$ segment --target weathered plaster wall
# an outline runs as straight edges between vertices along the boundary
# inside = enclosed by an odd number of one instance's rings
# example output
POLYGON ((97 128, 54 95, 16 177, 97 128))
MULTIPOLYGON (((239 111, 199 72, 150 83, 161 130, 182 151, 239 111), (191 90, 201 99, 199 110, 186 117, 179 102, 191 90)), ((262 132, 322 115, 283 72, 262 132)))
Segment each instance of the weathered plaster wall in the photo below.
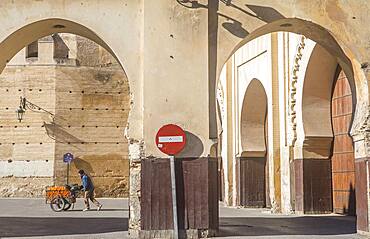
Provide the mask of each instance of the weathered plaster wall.
POLYGON ((182 7, 174 0, 163 0, 160 5, 166 7, 158 8, 158 1, 145 1, 144 31, 148 33, 144 35, 144 84, 143 93, 145 108, 143 124, 149 126, 144 128, 145 150, 147 155, 164 156, 156 147, 154 139, 157 130, 163 125, 169 123, 176 123, 199 138, 203 150, 199 152, 189 152, 181 157, 207 156, 213 143, 209 138, 208 121, 208 97, 207 91, 208 87, 207 74, 207 35, 202 33, 207 32, 207 12, 203 9, 190 10, 182 7), (160 54, 158 50, 159 45, 167 47, 161 48, 160 54), (188 100, 191 98, 197 101, 188 100))

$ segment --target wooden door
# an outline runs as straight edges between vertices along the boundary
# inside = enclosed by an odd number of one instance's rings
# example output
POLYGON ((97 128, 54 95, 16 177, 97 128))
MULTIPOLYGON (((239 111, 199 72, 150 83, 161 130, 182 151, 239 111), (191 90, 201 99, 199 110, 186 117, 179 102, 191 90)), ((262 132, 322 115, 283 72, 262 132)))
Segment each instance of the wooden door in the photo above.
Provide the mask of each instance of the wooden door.
POLYGON ((333 200, 333 211, 334 213, 355 215, 355 168, 354 153, 352 139, 349 134, 352 118, 353 106, 351 89, 347 78, 342 70, 340 72, 337 79, 334 83, 334 88, 332 98, 332 120, 334 139, 332 161, 332 178, 333 200))
POLYGON ((239 159, 240 175, 240 205, 247 207, 266 207, 266 190, 265 173, 266 157, 242 157, 239 159))

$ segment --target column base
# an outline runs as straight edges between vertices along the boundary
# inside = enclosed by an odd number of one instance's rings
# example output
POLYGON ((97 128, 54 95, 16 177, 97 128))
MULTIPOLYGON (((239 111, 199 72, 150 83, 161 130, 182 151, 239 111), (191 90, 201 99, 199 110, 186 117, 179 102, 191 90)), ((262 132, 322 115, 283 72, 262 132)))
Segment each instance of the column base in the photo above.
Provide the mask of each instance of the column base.
POLYGON ((368 207, 369 209, 368 195, 369 191, 368 190, 369 187, 368 182, 369 175, 368 174, 368 170, 367 157, 362 159, 356 159, 355 163, 356 177, 355 182, 356 204, 356 212, 357 228, 358 232, 365 232, 369 233, 369 214, 368 207))
POLYGON ((370 232, 366 231, 357 230, 357 234, 362 235, 367 237, 365 238, 370 238, 370 232))
MULTIPOLYGON (((214 230, 208 229, 204 230, 198 229, 189 229, 187 230, 180 230, 179 233, 179 238, 184 239, 190 239, 207 238, 216 236, 216 231, 214 230)), ((142 230, 138 232, 138 236, 137 237, 133 236, 130 235, 131 238, 138 238, 142 239, 155 238, 160 238, 173 239, 173 230, 142 230)))

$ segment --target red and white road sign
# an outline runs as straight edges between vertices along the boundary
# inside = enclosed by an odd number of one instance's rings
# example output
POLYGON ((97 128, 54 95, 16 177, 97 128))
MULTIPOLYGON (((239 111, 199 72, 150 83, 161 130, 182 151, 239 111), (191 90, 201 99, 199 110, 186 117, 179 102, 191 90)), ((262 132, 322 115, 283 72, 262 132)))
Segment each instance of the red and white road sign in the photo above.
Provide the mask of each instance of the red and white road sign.
POLYGON ((168 124, 161 127, 158 131, 156 137, 156 144, 159 150, 168 155, 174 155, 178 153, 184 148, 186 141, 186 137, 185 133, 182 129, 182 128, 176 125, 172 124, 168 124))

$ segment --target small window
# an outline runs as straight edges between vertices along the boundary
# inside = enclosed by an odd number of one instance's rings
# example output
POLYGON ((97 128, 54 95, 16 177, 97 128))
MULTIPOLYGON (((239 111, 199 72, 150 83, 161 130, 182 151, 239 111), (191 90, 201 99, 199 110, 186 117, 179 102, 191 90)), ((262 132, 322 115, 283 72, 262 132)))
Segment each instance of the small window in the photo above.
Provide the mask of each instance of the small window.
POLYGON ((38 57, 38 41, 36 41, 32 43, 27 46, 26 51, 26 58, 29 58, 38 57))

